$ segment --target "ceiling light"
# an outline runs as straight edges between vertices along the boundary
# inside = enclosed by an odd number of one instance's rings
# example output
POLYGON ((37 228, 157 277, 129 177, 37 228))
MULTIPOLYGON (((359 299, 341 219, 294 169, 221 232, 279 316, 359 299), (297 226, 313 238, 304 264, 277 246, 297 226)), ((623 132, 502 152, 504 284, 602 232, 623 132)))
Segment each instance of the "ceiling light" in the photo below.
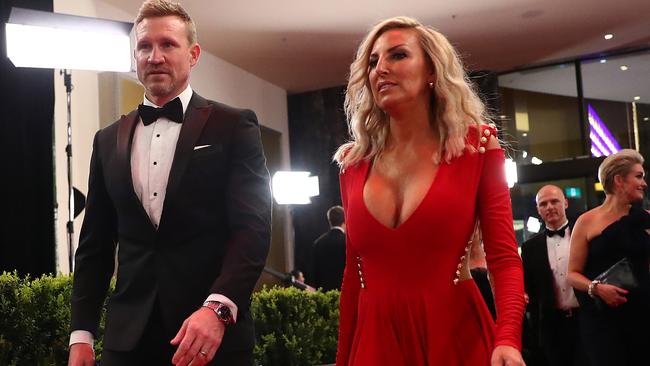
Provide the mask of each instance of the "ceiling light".
POLYGON ((523 132, 525 133, 522 133, 522 137, 527 137, 527 133, 523 132))
POLYGON ((535 165, 539 165, 543 163, 544 162, 540 159, 534 156, 531 159, 531 163, 535 165))
POLYGON ((626 71, 628 70, 628 66, 626 65, 622 65, 621 67, 620 65, 620 70, 622 71, 626 71))
POLYGON ((636 101, 640 100, 642 98, 639 96, 635 96, 633 99, 636 101))
POLYGON ((605 59, 601 59, 600 62, 602 64, 606 63, 608 61, 605 59))
POLYGON ((650 117, 645 117, 644 116, 643 121, 650 121, 650 117))
POLYGON ((505 119, 508 117, 505 115, 500 115, 499 118, 501 119, 505 119))
POLYGON ((612 34, 605 34, 604 37, 605 38, 603 39, 610 40, 615 36, 612 34))

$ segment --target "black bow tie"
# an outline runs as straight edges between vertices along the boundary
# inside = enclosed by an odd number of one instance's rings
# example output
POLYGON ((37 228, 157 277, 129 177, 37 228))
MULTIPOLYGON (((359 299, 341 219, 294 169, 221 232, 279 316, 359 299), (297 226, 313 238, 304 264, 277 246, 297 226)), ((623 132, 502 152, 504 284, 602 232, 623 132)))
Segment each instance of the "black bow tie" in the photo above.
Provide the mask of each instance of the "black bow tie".
POLYGON ((161 108, 157 108, 140 104, 138 107, 138 111, 144 125, 146 126, 154 122, 161 117, 165 117, 170 120, 179 123, 183 123, 183 112, 182 103, 178 97, 167 103, 161 108))
POLYGON ((546 229, 546 233, 547 237, 552 237, 555 235, 559 235, 560 237, 564 237, 565 235, 565 231, 568 226, 568 224, 565 225, 559 229, 554 231, 555 230, 546 229))

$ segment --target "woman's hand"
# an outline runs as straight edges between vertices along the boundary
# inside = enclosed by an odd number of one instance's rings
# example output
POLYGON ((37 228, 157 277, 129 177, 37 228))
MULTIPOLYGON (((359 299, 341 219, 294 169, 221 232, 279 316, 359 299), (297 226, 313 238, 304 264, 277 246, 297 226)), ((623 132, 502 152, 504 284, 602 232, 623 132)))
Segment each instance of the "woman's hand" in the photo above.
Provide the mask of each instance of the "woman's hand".
POLYGON ((628 294, 628 291, 613 285, 605 284, 601 283, 596 286, 594 290, 595 295, 599 297, 610 307, 617 307, 627 302, 627 298, 624 296, 628 294))
POLYGON ((495 347, 495 348, 492 354, 491 362, 491 366, 525 366, 523 359, 520 352, 515 348, 510 346, 503 345, 495 347))

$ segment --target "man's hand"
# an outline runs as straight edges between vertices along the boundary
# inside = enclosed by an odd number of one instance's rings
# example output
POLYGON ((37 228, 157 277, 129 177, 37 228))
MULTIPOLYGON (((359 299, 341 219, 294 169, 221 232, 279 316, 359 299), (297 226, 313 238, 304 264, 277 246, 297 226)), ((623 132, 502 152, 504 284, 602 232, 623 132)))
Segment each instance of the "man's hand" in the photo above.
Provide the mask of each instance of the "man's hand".
POLYGON ((523 359, 520 352, 515 348, 510 346, 502 345, 495 347, 493 352, 491 362, 491 366, 525 366, 523 359))
POLYGON ((68 366, 94 366, 94 353, 93 348, 90 344, 84 343, 76 343, 71 345, 69 349, 69 357, 68 366))
POLYGON ((201 366, 205 365, 213 359, 221 343, 225 330, 225 324, 219 320, 214 312, 208 308, 202 307, 185 320, 178 333, 171 342, 172 345, 178 345, 178 348, 172 359, 173 364, 179 366, 186 366, 190 364, 193 366, 201 366))

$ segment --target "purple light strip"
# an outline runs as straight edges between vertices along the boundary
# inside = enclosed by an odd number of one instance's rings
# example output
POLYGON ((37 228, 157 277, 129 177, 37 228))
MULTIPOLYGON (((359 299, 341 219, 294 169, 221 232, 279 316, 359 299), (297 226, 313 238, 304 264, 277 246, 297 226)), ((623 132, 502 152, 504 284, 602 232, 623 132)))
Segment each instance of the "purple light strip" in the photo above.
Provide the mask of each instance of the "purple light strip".
POLYGON ((603 132, 602 126, 598 125, 596 121, 590 115, 588 119, 590 123, 590 131, 593 131, 595 136, 599 139, 600 142, 604 144, 607 148, 607 150, 602 150, 610 153, 614 153, 618 151, 616 147, 612 141, 607 138, 604 131, 603 132))
POLYGON ((608 148, 607 144, 603 141, 601 139, 597 134, 594 128, 590 126, 590 139, 593 145, 597 147, 599 151, 602 155, 607 156, 613 153, 613 151, 612 150, 608 148))
POLYGON ((588 110, 590 126, 593 125, 596 132, 601 138, 608 146, 613 153, 618 152, 621 148, 616 139, 614 138, 604 122, 601 119, 593 107, 589 103, 588 110))
POLYGON ((591 148, 591 152, 594 157, 601 157, 602 155, 603 154, 599 151, 597 149, 593 144, 592 142, 591 148))

